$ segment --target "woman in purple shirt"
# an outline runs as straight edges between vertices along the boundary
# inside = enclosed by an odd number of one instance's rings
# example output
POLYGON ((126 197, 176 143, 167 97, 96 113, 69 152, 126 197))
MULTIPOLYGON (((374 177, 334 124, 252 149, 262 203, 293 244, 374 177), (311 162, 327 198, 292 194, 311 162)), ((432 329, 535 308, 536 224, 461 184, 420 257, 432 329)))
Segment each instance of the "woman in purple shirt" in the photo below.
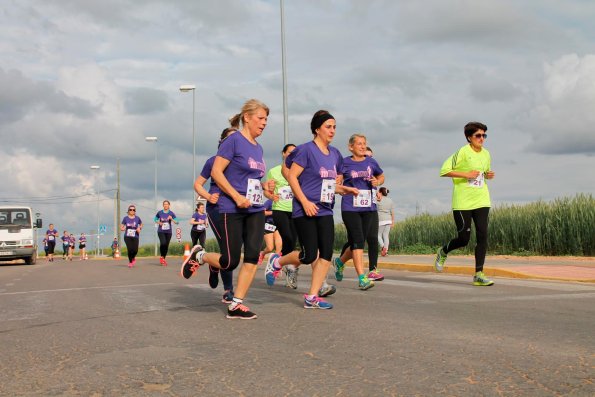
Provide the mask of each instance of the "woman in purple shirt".
POLYGON ((80 260, 85 260, 87 259, 86 250, 86 245, 87 239, 84 233, 81 233, 81 235, 79 238, 79 246, 80 260))
POLYGON ((172 222, 176 224, 179 223, 174 212, 170 210, 170 203, 168 200, 164 200, 162 204, 164 208, 158 212, 154 217, 154 221, 158 226, 158 231, 157 231, 160 243, 160 264, 167 267, 167 263, 165 259, 167 255, 169 246, 172 236, 172 222))
MULTIPOLYGON (((213 156, 206 161, 200 174, 197 178, 194 184, 194 188, 198 195, 207 200, 206 210, 208 222, 214 234, 221 252, 222 252, 222 231, 219 229, 220 215, 217 204, 221 191, 217 185, 211 177, 211 172, 216 156, 213 156), (208 191, 204 188, 204 184, 211 178, 210 186, 208 191)), ((214 289, 218 286, 220 276, 223 283, 224 293, 221 302, 227 304, 231 304, 234 296, 233 287, 233 270, 223 271, 218 271, 220 270, 209 265, 209 286, 214 289)), ((220 137, 219 144, 230 135, 236 132, 239 127, 239 123, 223 130, 220 137)), ((196 245, 192 234, 193 246, 196 245)), ((204 248, 204 244, 201 244, 204 248)))
POLYGON ((54 229, 54 224, 49 224, 49 228, 46 232, 46 237, 48 245, 48 261, 53 263, 54 259, 54 253, 56 242, 56 240, 58 236, 58 231, 54 229))
MULTIPOLYGON (((374 281, 370 280, 363 267, 363 249, 368 235, 373 224, 377 222, 376 217, 377 213, 375 191, 376 187, 384 182, 383 171, 373 157, 366 156, 367 141, 365 135, 355 134, 349 138, 349 150, 352 152, 352 156, 344 158, 341 172, 345 186, 350 186, 358 189, 359 194, 352 198, 344 198, 341 203, 342 218, 347 230, 349 247, 350 246, 355 269, 359 279, 359 289, 366 290, 374 286, 374 281)), ((344 266, 335 259, 335 276, 338 281, 342 280, 344 266)))
POLYGON ((124 239, 127 249, 129 262, 128 267, 130 268, 134 267, 136 260, 135 258, 138 252, 139 240, 139 234, 143 226, 142 221, 136 214, 136 207, 133 205, 129 205, 128 210, 128 214, 123 219, 121 223, 120 230, 124 232, 124 239))
POLYGON ((253 98, 244 104, 240 113, 229 120, 232 126, 238 124, 237 120, 241 120, 242 128, 239 132, 232 134, 221 143, 210 175, 222 191, 217 204, 221 216, 219 227, 223 234, 221 254, 207 253, 198 246, 193 247, 190 257, 182 264, 182 275, 186 278, 191 277, 199 265, 207 264, 223 270, 234 270, 240 263, 242 246, 244 246, 244 262, 238 276, 238 282, 232 303, 228 307, 227 318, 252 319, 258 317, 242 303, 256 274, 260 248, 263 242, 264 214, 263 187, 261 181, 266 169, 263 157, 263 149, 257 141, 267 124, 269 109, 265 104, 253 98))
POLYGON ((282 266, 298 263, 305 264, 312 264, 312 280, 309 293, 304 296, 304 307, 315 309, 331 309, 333 305, 318 297, 318 293, 326 277, 333 253, 334 231, 333 209, 335 192, 342 194, 359 194, 356 188, 341 186, 342 176, 337 172, 342 169, 343 158, 340 152, 330 144, 335 136, 336 124, 334 117, 328 111, 320 110, 314 114, 311 123, 311 131, 314 136, 313 140, 297 147, 285 160, 286 178, 294 194, 292 215, 302 249, 301 252, 296 251, 282 257, 276 254, 270 254, 265 272, 267 284, 272 285, 280 273, 282 266))

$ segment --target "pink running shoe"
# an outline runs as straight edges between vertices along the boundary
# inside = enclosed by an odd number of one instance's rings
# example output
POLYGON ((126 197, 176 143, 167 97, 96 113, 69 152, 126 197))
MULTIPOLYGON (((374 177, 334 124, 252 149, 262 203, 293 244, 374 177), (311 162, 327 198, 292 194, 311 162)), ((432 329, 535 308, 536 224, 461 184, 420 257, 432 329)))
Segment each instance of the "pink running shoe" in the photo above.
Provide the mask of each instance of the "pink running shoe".
POLYGON ((384 280, 384 275, 383 275, 376 270, 372 270, 374 271, 370 271, 367 276, 369 280, 377 281, 381 281, 384 280))
POLYGON ((264 251, 260 251, 259 256, 257 263, 257 266, 263 265, 262 264, 264 260, 265 253, 264 251))

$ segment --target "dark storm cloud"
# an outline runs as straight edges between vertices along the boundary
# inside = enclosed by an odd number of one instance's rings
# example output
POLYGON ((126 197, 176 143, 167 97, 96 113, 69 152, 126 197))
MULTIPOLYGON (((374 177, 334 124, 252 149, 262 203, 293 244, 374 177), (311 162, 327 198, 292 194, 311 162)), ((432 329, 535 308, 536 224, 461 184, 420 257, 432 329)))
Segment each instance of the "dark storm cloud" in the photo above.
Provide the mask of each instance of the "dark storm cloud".
POLYGON ((26 114, 43 110, 58 113, 70 114, 76 117, 85 119, 94 116, 99 110, 87 101, 79 98, 68 96, 63 92, 54 88, 49 83, 33 81, 24 76, 21 72, 14 70, 5 71, 0 68, 0 109, 0 123, 10 123, 22 119, 26 114))

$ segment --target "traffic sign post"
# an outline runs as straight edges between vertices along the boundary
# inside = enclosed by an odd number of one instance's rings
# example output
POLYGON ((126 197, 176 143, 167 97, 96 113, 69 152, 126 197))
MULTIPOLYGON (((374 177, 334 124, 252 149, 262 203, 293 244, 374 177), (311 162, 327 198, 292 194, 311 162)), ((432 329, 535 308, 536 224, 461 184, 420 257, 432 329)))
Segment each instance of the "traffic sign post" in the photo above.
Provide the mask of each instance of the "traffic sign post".
POLYGON ((181 235, 182 231, 180 227, 177 227, 176 230, 176 239, 179 241, 177 242, 181 242, 181 235))

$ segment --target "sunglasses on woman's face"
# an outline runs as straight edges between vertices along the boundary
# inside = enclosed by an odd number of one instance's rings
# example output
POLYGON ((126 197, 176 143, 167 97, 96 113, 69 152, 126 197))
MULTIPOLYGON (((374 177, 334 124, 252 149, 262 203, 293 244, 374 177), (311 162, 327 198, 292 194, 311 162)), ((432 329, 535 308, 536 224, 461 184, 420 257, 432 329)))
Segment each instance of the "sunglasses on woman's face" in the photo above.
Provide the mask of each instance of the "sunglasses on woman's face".
POLYGON ((477 139, 483 138, 485 139, 487 138, 487 134, 474 134, 473 137, 477 139))
POLYGON ((136 212, 136 209, 134 208, 129 208, 128 211, 136 212))

